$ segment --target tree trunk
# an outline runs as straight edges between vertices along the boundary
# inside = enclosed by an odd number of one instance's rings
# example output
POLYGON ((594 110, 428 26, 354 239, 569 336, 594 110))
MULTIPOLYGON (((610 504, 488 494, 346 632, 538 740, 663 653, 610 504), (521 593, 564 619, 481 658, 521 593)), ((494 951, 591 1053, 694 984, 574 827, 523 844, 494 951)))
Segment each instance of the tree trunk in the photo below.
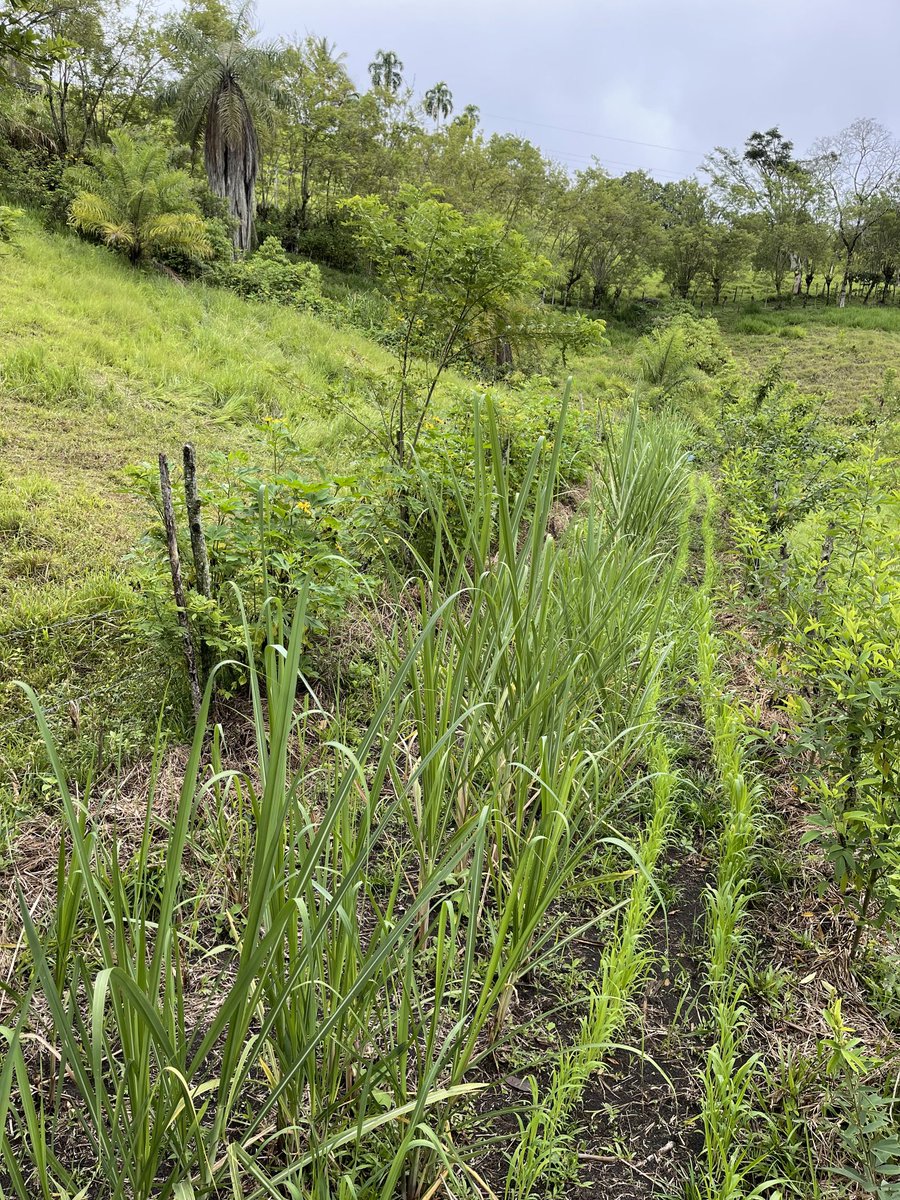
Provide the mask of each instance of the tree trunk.
POLYGON ((792 291, 793 296, 799 295, 801 291, 803 278, 803 261, 798 255, 791 254, 791 264, 794 275, 794 279, 792 291))
POLYGON ((235 223, 232 237, 235 250, 243 253, 253 249, 255 206, 255 188, 259 162, 259 145, 255 127, 242 91, 236 83, 231 82, 211 98, 208 106, 204 140, 204 157, 210 191, 227 200, 229 212, 235 223), (237 106, 241 113, 240 128, 223 127, 220 115, 225 92, 237 93, 231 104, 237 106))
POLYGON ((571 291, 574 286, 581 278, 581 272, 570 270, 567 275, 566 281, 563 294, 563 308, 567 309, 569 305, 571 291))
POLYGON ((183 446, 184 486, 193 559, 194 561, 197 590, 207 599, 211 598, 211 581, 209 560, 201 517, 201 506, 197 487, 196 470, 196 458, 193 445, 189 443, 183 446))
POLYGON ((160 454, 158 458, 163 514, 166 533, 167 548, 178 619, 182 632, 182 639, 195 718, 199 715, 201 704, 201 695, 187 608, 177 543, 177 537, 168 461, 165 454, 160 454))

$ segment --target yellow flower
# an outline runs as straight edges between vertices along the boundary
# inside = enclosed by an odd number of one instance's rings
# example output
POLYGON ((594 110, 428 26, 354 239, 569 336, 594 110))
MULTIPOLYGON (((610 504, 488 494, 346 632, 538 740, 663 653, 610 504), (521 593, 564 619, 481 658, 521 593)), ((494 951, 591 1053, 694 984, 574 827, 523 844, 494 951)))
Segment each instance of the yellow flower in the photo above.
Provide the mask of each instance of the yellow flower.
POLYGON ((297 510, 310 517, 314 516, 312 506, 306 501, 301 500, 296 505, 297 510))

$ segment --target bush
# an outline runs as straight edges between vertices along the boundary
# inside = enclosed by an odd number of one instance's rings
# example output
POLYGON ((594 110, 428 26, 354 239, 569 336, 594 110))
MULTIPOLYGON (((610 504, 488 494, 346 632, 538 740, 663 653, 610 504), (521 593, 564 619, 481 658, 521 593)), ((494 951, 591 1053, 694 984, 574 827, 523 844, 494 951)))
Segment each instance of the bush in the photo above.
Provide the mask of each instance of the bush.
MULTIPOLYGON (((410 536, 417 551, 428 559, 434 546, 435 531, 430 520, 434 494, 442 495, 445 526, 453 537, 463 536, 464 516, 457 505, 460 496, 470 510, 474 504, 476 448, 471 388, 462 387, 425 417, 414 460, 408 467, 386 466, 376 475, 375 484, 381 500, 380 524, 405 536, 410 536)), ((501 387, 490 393, 502 449, 507 481, 513 496, 523 488, 530 459, 542 438, 548 455, 556 436, 562 404, 549 379, 534 376, 517 387, 501 387)), ((585 481, 599 448, 597 429, 600 418, 597 409, 584 410, 570 406, 560 448, 559 477, 560 485, 576 485, 585 481)))
POLYGON ((651 407, 658 407, 668 401, 682 404, 703 401, 732 390, 736 384, 736 367, 715 318, 700 319, 682 311, 666 324, 661 324, 638 342, 636 353, 638 381, 645 385, 651 407))
POLYGON ((50 227, 62 227, 66 225, 68 207, 74 192, 64 179, 64 163, 47 150, 39 147, 17 149, 0 141, 0 186, 4 195, 21 205, 38 213, 44 223, 50 227))
MULTIPOLYGON (((305 627, 310 638, 323 635, 331 623, 344 615, 364 578, 352 561, 361 538, 360 496, 352 479, 327 477, 309 456, 302 452, 281 423, 268 418, 263 424, 271 457, 268 467, 251 461, 244 450, 212 455, 207 464, 200 464, 199 491, 210 566, 212 600, 196 591, 184 497, 173 487, 177 523, 185 538, 180 550, 183 572, 190 591, 187 607, 202 641, 216 660, 245 657, 243 625, 235 588, 240 593, 248 619, 256 631, 256 649, 261 649, 265 640, 262 617, 267 596, 282 602, 289 613, 300 590, 309 587, 305 627)), ((134 490, 157 515, 132 555, 146 597, 155 599, 143 609, 144 633, 163 637, 176 653, 180 636, 171 597, 171 585, 155 465, 145 464, 130 471, 134 490)))
POLYGON ((0 204, 0 243, 14 243, 20 226, 21 219, 24 215, 23 210, 0 204))
POLYGON ((93 153, 91 167, 73 167, 66 173, 68 181, 77 189, 69 207, 69 223, 87 238, 98 241, 137 264, 165 254, 175 254, 199 261, 210 258, 213 250, 207 239, 206 223, 197 208, 188 174, 169 165, 169 150, 163 144, 134 137, 123 131, 110 133, 110 145, 97 148, 93 153))
POLYGON ((160 250, 154 255, 155 261, 183 276, 191 278, 202 278, 214 283, 217 271, 228 268, 232 264, 234 256, 232 233, 234 222, 229 213, 227 201, 211 192, 205 181, 195 180, 191 189, 194 202, 204 222, 206 239, 210 249, 210 257, 201 260, 174 249, 160 250))
POLYGON ((252 256, 221 265, 213 275, 215 281, 249 298, 272 301, 319 311, 322 301, 321 273, 315 264, 307 261, 293 262, 277 238, 268 237, 252 256))
POLYGON ((302 222, 299 204, 284 207, 260 206, 257 215, 257 232, 261 242, 274 235, 289 253, 308 258, 344 272, 358 271, 363 264, 352 235, 352 230, 344 214, 313 221, 307 211, 306 222, 302 222))

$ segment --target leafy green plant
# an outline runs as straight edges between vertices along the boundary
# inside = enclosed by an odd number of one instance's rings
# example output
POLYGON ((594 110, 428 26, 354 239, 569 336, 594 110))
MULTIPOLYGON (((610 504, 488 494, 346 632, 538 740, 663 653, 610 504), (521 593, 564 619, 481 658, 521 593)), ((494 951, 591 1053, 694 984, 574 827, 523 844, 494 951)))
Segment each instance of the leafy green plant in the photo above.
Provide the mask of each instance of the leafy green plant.
POLYGON ((785 681, 797 681, 783 704, 796 729, 795 752, 805 759, 803 785, 819 807, 805 840, 819 842, 832 866, 838 887, 850 898, 857 924, 850 950, 855 955, 868 926, 882 924, 900 904, 900 857, 897 850, 900 827, 900 782, 896 766, 900 742, 900 689, 897 682, 897 664, 900 660, 900 608, 897 604, 898 570, 893 547, 898 498, 885 477, 892 465, 889 460, 863 454, 833 490, 822 550, 815 536, 799 547, 792 564, 793 603, 785 614, 780 670, 785 681))
MULTIPOLYGON (((538 285, 550 269, 547 261, 535 256, 523 235, 495 220, 470 221, 452 206, 409 186, 401 188, 396 203, 388 204, 377 196, 357 197, 346 202, 357 244, 374 268, 388 296, 397 362, 391 393, 382 399, 382 429, 374 431, 397 466, 404 468, 417 448, 440 378, 449 367, 509 358, 515 322, 524 302, 533 301, 538 285)), ((538 332, 533 324, 519 322, 520 332, 530 337, 538 332)), ((578 340, 584 340, 583 324, 577 323, 578 340)))
MULTIPOLYGON (((209 557, 211 595, 208 599, 193 585, 189 594, 189 613, 199 638, 211 657, 233 659, 244 646, 244 611, 254 628, 259 653, 267 635, 260 619, 268 601, 276 599, 290 605, 301 591, 307 595, 305 638, 320 637, 358 595, 364 580, 360 567, 368 536, 364 500, 353 478, 329 478, 297 445, 282 423, 271 420, 262 423, 270 457, 269 466, 253 463, 244 450, 213 454, 201 467, 199 483, 201 514, 209 557)), ((158 633, 160 624, 175 654, 179 636, 171 601, 171 588, 161 516, 157 472, 148 465, 132 470, 132 485, 158 517, 132 555, 146 602, 137 612, 138 625, 147 633, 158 633)), ((179 495, 175 515, 186 540, 181 555, 188 584, 195 584, 184 499, 179 495)))
POLYGON ((254 254, 221 265, 213 274, 213 281, 224 285, 249 298, 273 301, 315 311, 322 306, 321 272, 314 263, 307 261, 292 261, 276 237, 269 236, 254 254))
MULTIPOLYGON (((219 730, 206 742, 211 679, 178 798, 163 817, 157 802, 162 743, 150 771, 143 827, 130 862, 97 826, 91 796, 73 795, 34 695, 65 823, 52 916, 42 929, 20 905, 38 994, 60 1052, 46 1086, 25 1078, 16 1028, 0 1079, 4 1143, 17 1200, 25 1200, 34 1180, 47 1199, 97 1181, 114 1200, 211 1195, 229 1188, 242 1195, 346 1194, 426 1196, 443 1174, 465 1173, 468 1155, 453 1144, 454 1116, 479 1086, 470 1076, 509 1034, 516 987, 571 937, 554 907, 598 838, 628 856, 630 846, 606 833, 606 815, 653 705, 665 571, 648 546, 625 536, 627 513, 572 543, 576 566, 547 531, 558 479, 561 431, 549 453, 536 446, 517 494, 508 489, 496 415, 475 416, 475 494, 462 541, 439 537, 431 564, 421 562, 420 612, 409 606, 406 579, 398 575, 395 626, 385 633, 371 720, 352 745, 332 736, 351 727, 341 712, 328 713, 311 697, 302 667, 312 583, 299 587, 290 617, 272 594, 259 608, 264 647, 239 598, 254 743, 251 767, 228 768, 219 730), (65 1091, 80 1099, 83 1135, 77 1164, 66 1151, 66 1125, 53 1099, 65 1091), (208 847, 235 872, 225 885, 209 869, 208 847), (209 945, 205 913, 217 913, 215 945, 209 945), (572 604, 575 590, 591 590, 590 603, 572 604), (216 829, 203 830, 211 807, 216 829), (591 654, 572 652, 576 638, 591 654)), ((620 983, 627 989, 643 961, 635 940, 653 899, 640 888, 624 944, 620 983)), ((671 810, 664 758, 659 757, 658 818, 645 846, 648 864, 661 850, 671 810)), ((596 1023, 614 1030, 623 1010, 598 997, 596 1023)), ((21 997, 22 1028, 31 1021, 29 980, 21 997)), ((662 530, 665 562, 681 561, 662 530)), ((684 486, 676 455, 671 485, 684 486)))
POLYGON ((687 313, 680 313, 658 326, 640 340, 636 349, 636 373, 639 384, 643 385, 648 402, 654 408, 670 402, 689 411, 699 402, 714 398, 733 386, 735 367, 716 321, 711 319, 699 319, 687 313))
MULTIPOLYGON (((803 841, 821 844, 840 890, 852 897, 857 924, 850 950, 855 955, 864 931, 873 921, 881 924, 900 904, 900 779, 896 770, 900 745, 900 686, 897 681, 900 646, 895 635, 890 642, 884 641, 884 613, 878 602, 866 609, 849 605, 824 606, 820 616, 799 629, 793 625, 799 652, 793 663, 816 687, 815 705, 800 697, 786 701, 787 711, 802 724, 801 744, 821 765, 804 779, 818 810, 803 841)), ((892 627, 898 614, 890 613, 892 627)))
POLYGON ((828 1077, 836 1081, 836 1088, 831 1098, 841 1114, 840 1143, 851 1165, 833 1166, 829 1172, 849 1180, 864 1194, 880 1200, 895 1200, 900 1194, 900 1143, 894 1111, 897 1101, 896 1092, 889 1101, 876 1089, 863 1082, 863 1078, 876 1064, 866 1054, 863 1044, 843 1017, 841 996, 831 987, 831 1001, 821 1013, 829 1032, 819 1043, 819 1050, 828 1077))
POLYGON ((151 257, 158 252, 178 251, 193 259, 205 259, 213 253, 204 222, 192 198, 190 178, 185 172, 168 167, 168 151, 161 145, 137 140, 120 130, 111 135, 111 146, 97 149, 94 168, 72 168, 71 181, 80 188, 70 205, 69 220, 73 227, 100 240, 136 263, 151 257))
POLYGON ((0 205, 0 243, 14 244, 20 225, 21 218, 25 215, 23 210, 6 205, 0 205))

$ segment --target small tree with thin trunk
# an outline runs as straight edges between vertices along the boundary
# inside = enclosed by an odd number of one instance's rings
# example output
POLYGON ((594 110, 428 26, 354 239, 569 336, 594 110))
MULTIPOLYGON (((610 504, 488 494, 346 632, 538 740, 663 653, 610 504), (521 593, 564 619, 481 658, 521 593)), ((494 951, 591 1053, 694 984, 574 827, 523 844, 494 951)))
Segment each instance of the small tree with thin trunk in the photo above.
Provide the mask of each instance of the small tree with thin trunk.
POLYGON ((536 257, 523 236, 494 219, 469 222, 459 211, 411 187, 402 189, 396 203, 386 204, 379 196, 355 197, 345 205, 353 220, 356 241, 388 293, 397 349, 397 368, 393 391, 382 415, 386 448, 398 467, 405 467, 414 451, 441 375, 455 363, 481 356, 497 342, 515 303, 535 293, 550 264, 536 257))

